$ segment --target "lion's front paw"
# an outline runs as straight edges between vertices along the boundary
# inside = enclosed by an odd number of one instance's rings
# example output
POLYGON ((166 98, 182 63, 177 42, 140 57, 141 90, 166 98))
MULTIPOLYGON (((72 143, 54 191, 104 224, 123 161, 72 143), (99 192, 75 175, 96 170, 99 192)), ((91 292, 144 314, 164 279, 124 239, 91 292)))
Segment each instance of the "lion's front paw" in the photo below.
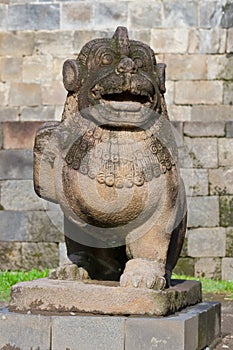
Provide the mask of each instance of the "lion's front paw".
POLYGON ((71 280, 84 280, 89 279, 89 276, 87 271, 83 268, 76 265, 72 263, 68 263, 61 266, 56 269, 51 270, 49 274, 49 279, 71 280))
POLYGON ((164 272, 162 267, 157 263, 153 261, 137 258, 138 259, 133 259, 127 262, 124 272, 120 279, 120 286, 125 287, 146 288, 160 290, 164 289, 166 285, 166 281, 164 277, 164 272))

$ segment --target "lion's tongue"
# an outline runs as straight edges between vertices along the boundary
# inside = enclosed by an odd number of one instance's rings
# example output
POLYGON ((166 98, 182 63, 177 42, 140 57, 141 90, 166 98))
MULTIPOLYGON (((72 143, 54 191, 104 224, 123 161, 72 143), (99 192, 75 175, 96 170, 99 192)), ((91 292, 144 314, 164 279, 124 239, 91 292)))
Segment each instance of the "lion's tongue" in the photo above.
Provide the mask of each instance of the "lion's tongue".
POLYGON ((119 111, 125 111, 136 112, 140 111, 140 110, 142 106, 140 102, 128 101, 107 101, 107 105, 108 103, 114 110, 119 111))

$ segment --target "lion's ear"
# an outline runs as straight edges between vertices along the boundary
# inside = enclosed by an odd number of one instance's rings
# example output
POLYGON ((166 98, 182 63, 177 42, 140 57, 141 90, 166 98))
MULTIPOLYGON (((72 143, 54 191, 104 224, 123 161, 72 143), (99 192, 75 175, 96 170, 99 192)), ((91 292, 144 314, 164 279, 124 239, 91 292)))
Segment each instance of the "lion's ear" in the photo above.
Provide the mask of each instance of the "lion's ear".
POLYGON ((160 82, 160 87, 159 85, 160 91, 161 93, 165 93, 166 91, 165 82, 166 78, 165 73, 166 64, 162 63, 157 63, 157 66, 158 74, 160 82))
POLYGON ((72 59, 69 59, 64 62, 62 74, 63 74, 63 83, 66 90, 70 92, 74 92, 78 90, 79 88, 79 78, 78 65, 76 60, 72 59))

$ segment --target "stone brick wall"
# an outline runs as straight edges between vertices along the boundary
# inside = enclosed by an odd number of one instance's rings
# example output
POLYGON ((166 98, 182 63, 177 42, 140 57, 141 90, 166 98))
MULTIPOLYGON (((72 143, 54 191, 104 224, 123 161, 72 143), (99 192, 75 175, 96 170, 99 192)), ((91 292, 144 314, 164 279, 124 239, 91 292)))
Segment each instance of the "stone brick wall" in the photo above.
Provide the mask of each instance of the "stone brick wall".
POLYGON ((75 57, 84 43, 92 38, 110 36, 118 24, 129 27, 131 38, 146 42, 155 50, 158 61, 167 63, 167 90, 166 97, 171 120, 181 135, 179 139, 180 161, 189 199, 189 214, 187 238, 176 271, 197 275, 227 279, 233 279, 233 99, 233 0, 199 0, 175 1, 169 0, 137 2, 124 0, 88 1, 0 0, 0 191, 0 269, 11 269, 57 266, 59 259, 59 249, 63 252, 62 216, 55 208, 39 198, 34 194, 32 182, 32 148, 35 131, 43 121, 60 119, 66 94, 62 84, 61 69, 65 59, 75 57))

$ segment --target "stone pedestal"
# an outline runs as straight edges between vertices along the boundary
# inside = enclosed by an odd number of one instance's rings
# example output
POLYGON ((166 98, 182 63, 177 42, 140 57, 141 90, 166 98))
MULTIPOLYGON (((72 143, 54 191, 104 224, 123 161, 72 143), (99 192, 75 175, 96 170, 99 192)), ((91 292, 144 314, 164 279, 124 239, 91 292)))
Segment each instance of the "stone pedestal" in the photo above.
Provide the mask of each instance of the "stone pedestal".
POLYGON ((54 280, 45 278, 29 282, 21 282, 12 287, 11 293, 10 310, 20 312, 51 312, 60 313, 79 312, 99 314, 118 315, 139 315, 162 316, 171 314, 188 306, 196 304, 201 301, 201 286, 200 282, 194 281, 188 281, 172 280, 172 287, 162 291, 156 291, 152 289, 136 288, 120 287, 117 282, 103 282, 90 280, 82 281, 54 280))

